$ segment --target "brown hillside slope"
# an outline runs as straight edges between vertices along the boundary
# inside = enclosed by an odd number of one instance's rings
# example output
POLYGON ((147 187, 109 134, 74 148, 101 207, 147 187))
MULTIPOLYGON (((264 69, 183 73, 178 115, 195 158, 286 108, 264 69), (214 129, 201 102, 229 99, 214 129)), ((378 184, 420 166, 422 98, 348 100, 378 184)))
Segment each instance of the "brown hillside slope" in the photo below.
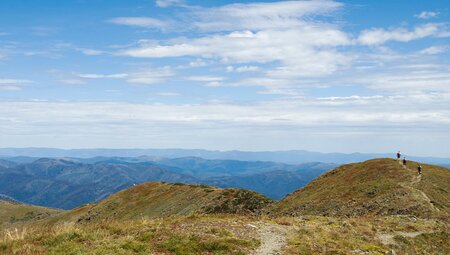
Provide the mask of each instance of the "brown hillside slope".
POLYGON ((55 221, 68 220, 76 219, 80 222, 91 222, 109 220, 127 220, 147 218, 153 218, 178 215, 190 215, 196 213, 224 213, 252 215, 257 214, 268 205, 274 203, 270 199, 255 192, 239 189, 223 189, 202 185, 193 185, 152 182, 148 182, 123 191, 119 192, 96 204, 89 205, 73 210, 54 218, 55 221))
POLYGON ((60 211, 58 210, 42 207, 27 205, 19 203, 4 201, 0 200, 0 229, 5 228, 12 225, 18 225, 37 220, 46 218, 60 213, 60 211))
POLYGON ((409 161, 405 168, 398 161, 391 159, 374 159, 364 162, 345 165, 337 168, 321 176, 305 187, 289 195, 277 204, 271 213, 285 215, 314 215, 337 216, 386 215, 412 215, 423 217, 449 216, 450 207, 450 169, 436 166, 423 164, 423 176, 418 176, 416 169, 418 163, 409 161))

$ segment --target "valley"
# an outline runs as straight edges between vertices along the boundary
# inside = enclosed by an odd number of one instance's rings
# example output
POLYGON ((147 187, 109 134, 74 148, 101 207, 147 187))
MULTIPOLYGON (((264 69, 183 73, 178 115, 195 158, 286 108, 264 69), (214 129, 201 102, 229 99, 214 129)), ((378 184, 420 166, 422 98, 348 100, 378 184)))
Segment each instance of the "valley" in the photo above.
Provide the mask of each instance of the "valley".
POLYGON ((6 158, 0 162, 0 194, 7 195, 19 201, 35 205, 64 209, 71 209, 89 203, 100 201, 110 195, 138 184, 150 181, 211 185, 224 188, 243 188, 255 191, 277 200, 305 185, 319 175, 335 167, 335 164, 325 163, 308 163, 297 165, 290 165, 281 163, 257 161, 207 160, 201 158, 191 157, 170 159, 166 158, 140 157, 135 158, 117 157, 71 158, 33 158, 22 157, 18 158, 6 158))

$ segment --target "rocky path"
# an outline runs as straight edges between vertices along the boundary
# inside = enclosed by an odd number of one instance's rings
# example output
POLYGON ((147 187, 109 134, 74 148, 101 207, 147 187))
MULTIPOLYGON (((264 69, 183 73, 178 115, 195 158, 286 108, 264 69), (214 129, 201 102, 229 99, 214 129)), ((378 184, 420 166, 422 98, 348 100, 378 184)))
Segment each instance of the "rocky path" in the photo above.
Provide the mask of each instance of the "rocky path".
MULTIPOLYGON (((419 183, 422 179, 422 175, 416 175, 418 176, 414 176, 411 181, 399 183, 402 187, 409 189, 419 194, 426 202, 430 204, 431 208, 436 211, 438 211, 440 210, 436 207, 434 205, 429 197, 421 190, 414 187, 415 184, 419 183)), ((403 165, 401 161, 399 161, 399 164, 405 169, 410 170, 408 171, 413 171, 413 170, 404 165, 403 165)))
POLYGON ((269 224, 263 223, 258 225, 258 227, 254 227, 258 229, 258 232, 260 237, 261 245, 252 255, 278 255, 282 254, 281 251, 283 247, 287 244, 287 227, 275 224, 269 224))

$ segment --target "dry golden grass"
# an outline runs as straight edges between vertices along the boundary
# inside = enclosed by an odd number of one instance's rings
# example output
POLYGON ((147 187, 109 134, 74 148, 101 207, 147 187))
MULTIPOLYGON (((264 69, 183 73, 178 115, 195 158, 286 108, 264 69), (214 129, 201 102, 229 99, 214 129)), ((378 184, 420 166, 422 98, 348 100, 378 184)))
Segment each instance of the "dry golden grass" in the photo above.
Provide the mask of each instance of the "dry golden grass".
POLYGON ((287 244, 282 254, 396 254, 400 255, 419 254, 449 254, 450 240, 448 221, 401 216, 344 218, 313 216, 272 218, 268 217, 254 217, 223 215, 191 215, 160 218, 142 218, 137 220, 120 222, 114 221, 100 223, 86 224, 63 223, 53 226, 36 226, 23 229, 3 231, 0 237, 0 254, 10 255, 15 254, 27 255, 54 254, 251 254, 260 244, 257 226, 274 224, 285 229, 287 233, 287 244))
POLYGON ((290 221, 291 229, 288 239, 288 245, 285 249, 285 254, 385 254, 402 254, 406 255, 413 254, 450 254, 450 238, 448 222, 444 222, 439 220, 423 219, 418 219, 413 217, 399 216, 377 217, 340 218, 313 216, 296 218, 284 218, 283 221, 290 221))
POLYGON ((429 165, 424 165, 423 175, 419 178, 414 168, 416 163, 410 161, 408 170, 404 168, 394 159, 375 159, 360 163, 349 164, 337 168, 319 177, 304 188, 297 191, 280 201, 272 212, 276 215, 311 215, 334 216, 353 216, 376 215, 380 216, 391 215, 412 215, 429 218, 438 217, 444 217, 449 215, 450 207, 450 170, 446 168, 429 165))
POLYGON ((49 254, 247 254, 259 245, 259 241, 254 236, 253 230, 246 225, 252 218, 221 215, 213 216, 200 216, 195 215, 187 217, 169 217, 162 219, 155 219, 143 218, 139 220, 90 224, 81 224, 65 223, 50 227, 36 226, 21 233, 19 238, 8 238, 10 232, 4 231, 0 243, 0 254, 28 254, 32 255, 49 254))

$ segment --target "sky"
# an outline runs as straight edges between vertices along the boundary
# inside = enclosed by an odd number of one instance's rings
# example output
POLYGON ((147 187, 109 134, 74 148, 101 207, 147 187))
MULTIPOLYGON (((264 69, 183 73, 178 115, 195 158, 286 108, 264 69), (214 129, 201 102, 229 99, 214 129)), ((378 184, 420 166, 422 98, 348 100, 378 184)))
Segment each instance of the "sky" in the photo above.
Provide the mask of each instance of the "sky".
POLYGON ((117 148, 195 148, 199 149, 265 151, 301 149, 324 152, 394 152, 401 150, 412 155, 450 157, 450 6, 449 0, 377 0, 258 1, 140 0, 40 0, 0 0, 0 147, 117 148))

